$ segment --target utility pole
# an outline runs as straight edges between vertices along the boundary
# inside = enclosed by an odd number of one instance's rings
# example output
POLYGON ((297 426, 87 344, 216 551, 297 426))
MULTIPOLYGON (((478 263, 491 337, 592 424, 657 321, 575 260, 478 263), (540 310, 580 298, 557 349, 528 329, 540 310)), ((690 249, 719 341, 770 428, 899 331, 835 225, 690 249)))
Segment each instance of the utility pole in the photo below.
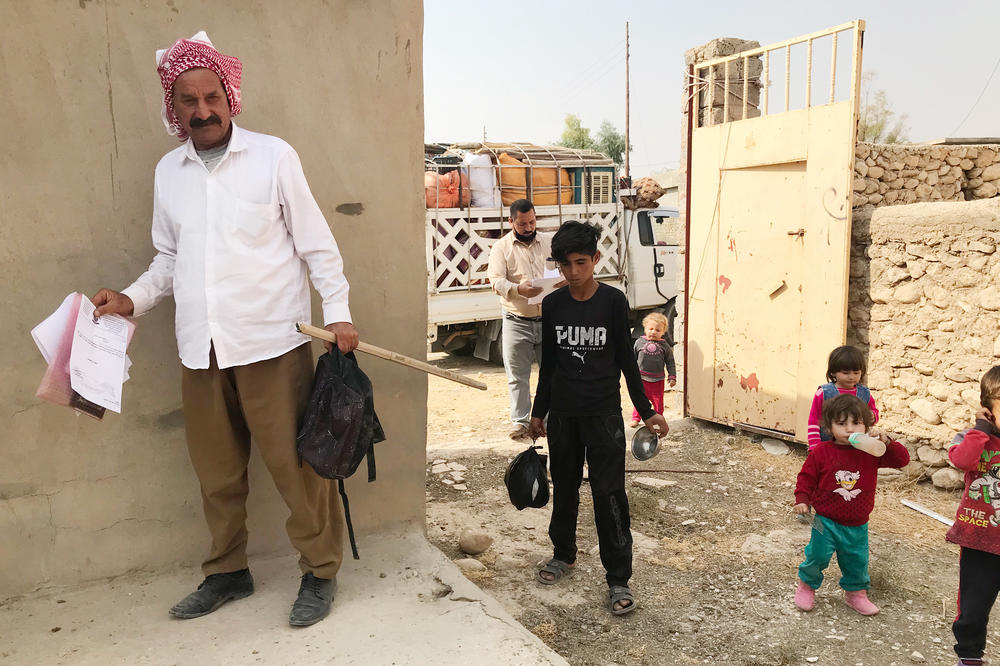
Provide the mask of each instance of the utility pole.
POLYGON ((629 154, 630 146, 630 98, 629 47, 629 23, 627 20, 626 25, 626 94, 625 125, 625 151, 624 156, 625 176, 629 183, 629 187, 631 187, 629 154))
POLYGON ((483 143, 486 143, 487 139, 486 127, 487 126, 483 125, 483 143))

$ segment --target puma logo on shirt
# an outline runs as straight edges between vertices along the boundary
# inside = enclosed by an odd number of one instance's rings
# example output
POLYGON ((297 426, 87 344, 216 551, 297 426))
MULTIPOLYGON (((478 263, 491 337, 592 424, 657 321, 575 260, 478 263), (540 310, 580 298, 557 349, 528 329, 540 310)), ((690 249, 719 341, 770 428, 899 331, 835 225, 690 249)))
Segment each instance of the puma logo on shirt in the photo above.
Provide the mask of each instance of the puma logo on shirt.
POLYGON ((607 331, 606 327, 600 326, 596 327, 590 326, 575 326, 555 325, 556 341, 556 345, 565 345, 569 347, 603 347, 607 341, 607 331))

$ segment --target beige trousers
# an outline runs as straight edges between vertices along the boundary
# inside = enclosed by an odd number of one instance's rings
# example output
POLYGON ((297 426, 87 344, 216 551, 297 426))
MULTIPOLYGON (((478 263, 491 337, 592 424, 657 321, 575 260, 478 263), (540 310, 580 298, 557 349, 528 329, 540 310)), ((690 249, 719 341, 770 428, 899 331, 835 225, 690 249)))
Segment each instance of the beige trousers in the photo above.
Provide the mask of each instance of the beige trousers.
POLYGON ((285 525, 290 541, 300 554, 300 569, 321 578, 334 578, 343 560, 344 509, 330 481, 318 476, 308 463, 300 463, 295 444, 299 421, 307 406, 313 378, 313 361, 309 343, 275 358, 220 370, 213 349, 208 369, 194 370, 183 367, 182 392, 188 448, 192 463, 200 482, 205 516, 212 539, 210 553, 202 566, 205 576, 247 568, 246 499, 249 491, 248 466, 252 438, 290 514, 285 525))

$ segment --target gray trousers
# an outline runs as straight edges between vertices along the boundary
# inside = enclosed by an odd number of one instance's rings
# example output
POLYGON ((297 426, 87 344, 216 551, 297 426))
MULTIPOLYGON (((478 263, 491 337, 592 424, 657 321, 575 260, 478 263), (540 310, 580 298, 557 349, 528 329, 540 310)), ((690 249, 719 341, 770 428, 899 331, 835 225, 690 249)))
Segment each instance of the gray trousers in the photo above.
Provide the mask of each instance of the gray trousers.
POLYGON ((505 370, 507 375, 510 398, 510 410, 511 420, 514 425, 529 425, 531 406, 530 374, 533 361, 541 362, 542 322, 517 319, 505 312, 502 325, 502 350, 505 370))

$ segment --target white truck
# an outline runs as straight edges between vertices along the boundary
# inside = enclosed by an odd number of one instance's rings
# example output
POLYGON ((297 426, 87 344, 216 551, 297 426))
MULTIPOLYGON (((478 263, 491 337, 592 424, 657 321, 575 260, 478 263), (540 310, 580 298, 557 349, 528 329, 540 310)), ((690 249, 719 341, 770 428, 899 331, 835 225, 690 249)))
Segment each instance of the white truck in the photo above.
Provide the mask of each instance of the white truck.
POLYGON ((497 144, 477 143, 448 146, 433 143, 425 147, 425 184, 428 190, 426 217, 426 253, 428 288, 428 314, 427 337, 432 351, 466 354, 501 363, 501 306, 486 277, 491 244, 510 231, 508 207, 500 202, 525 197, 534 201, 539 231, 555 231, 563 222, 574 219, 598 224, 602 228, 596 278, 623 291, 627 296, 634 336, 641 334, 641 318, 655 310, 669 317, 668 340, 672 343, 683 235, 676 208, 626 210, 615 187, 618 181, 614 163, 601 153, 527 144, 497 144), (432 190, 434 175, 465 169, 460 178, 453 178, 464 186, 471 170, 472 197, 467 201, 457 194, 459 207, 429 207, 445 201, 432 190), (489 170, 489 182, 496 185, 491 197, 476 197, 476 181, 485 182, 477 169, 489 170), (565 172, 551 185, 539 186, 536 173, 557 169, 565 172), (510 168, 519 170, 521 189, 510 183, 510 168), (521 166, 508 164, 512 155, 521 166), (490 156, 488 165, 480 156, 490 156))

